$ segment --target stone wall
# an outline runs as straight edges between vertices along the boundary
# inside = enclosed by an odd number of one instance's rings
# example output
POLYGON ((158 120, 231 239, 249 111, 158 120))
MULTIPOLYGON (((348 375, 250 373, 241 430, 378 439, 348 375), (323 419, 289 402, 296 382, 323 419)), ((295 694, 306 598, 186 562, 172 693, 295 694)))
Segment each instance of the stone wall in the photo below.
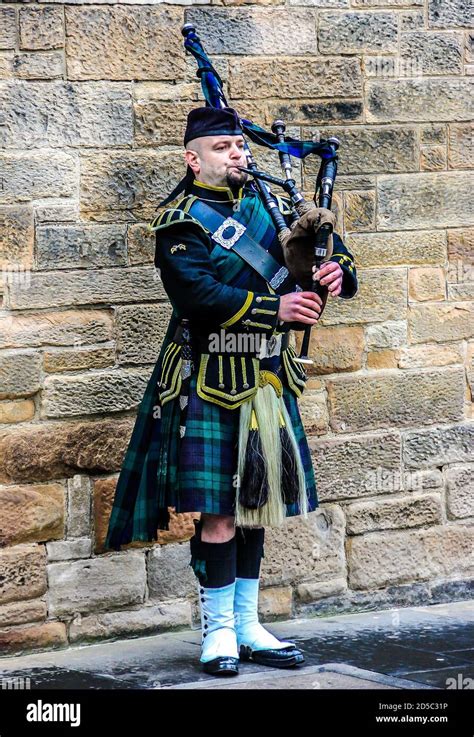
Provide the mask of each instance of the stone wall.
MULTIPOLYGON (((469 0, 225 0, 221 3, 156 3, 151 0, 40 2, 23 1, 0 6, 1 143, 0 234, 4 292, 0 316, 0 500, 0 653, 9 654, 197 624, 195 579, 189 566, 190 515, 174 515, 172 528, 154 545, 133 544, 117 553, 102 550, 114 489, 138 405, 157 356, 171 310, 153 267, 154 244, 145 227, 157 204, 184 172, 181 143, 186 112, 200 100, 194 60, 184 56, 180 28, 184 21, 194 21, 227 86, 228 99, 243 114, 266 126, 281 116, 296 135, 336 134, 342 142, 334 203, 340 231, 356 258, 361 288, 355 300, 330 302, 312 338, 315 363, 301 406, 313 453, 321 505, 308 519, 290 519, 285 530, 268 529, 263 566, 262 614, 266 619, 464 598, 473 577, 474 319, 474 153, 472 119, 474 76, 473 20, 469 0)), ((295 174, 308 195, 314 187, 317 162, 307 161, 295 174)), ((258 161, 278 172, 277 160, 259 152, 258 161)))

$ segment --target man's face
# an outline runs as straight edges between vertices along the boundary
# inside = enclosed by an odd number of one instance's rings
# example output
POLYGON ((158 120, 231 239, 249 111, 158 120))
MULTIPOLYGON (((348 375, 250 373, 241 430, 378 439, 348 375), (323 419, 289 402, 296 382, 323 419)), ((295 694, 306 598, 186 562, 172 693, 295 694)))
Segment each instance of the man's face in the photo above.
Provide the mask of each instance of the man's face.
POLYGON ((202 182, 213 186, 228 186, 235 189, 243 185, 248 180, 248 174, 237 169, 236 166, 247 166, 247 160, 244 150, 244 140, 242 136, 220 135, 199 137, 188 142, 185 154, 186 161, 192 168, 197 179, 202 182))

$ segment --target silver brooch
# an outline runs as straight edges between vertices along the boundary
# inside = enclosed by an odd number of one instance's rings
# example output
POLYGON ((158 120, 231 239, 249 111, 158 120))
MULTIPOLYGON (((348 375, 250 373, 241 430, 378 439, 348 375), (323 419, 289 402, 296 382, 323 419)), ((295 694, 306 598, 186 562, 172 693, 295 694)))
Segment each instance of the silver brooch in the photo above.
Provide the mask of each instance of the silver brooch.
POLYGON ((232 217, 228 217, 212 235, 212 238, 220 245, 229 250, 238 241, 247 228, 232 217), (224 237, 224 232, 229 228, 229 234, 224 237))

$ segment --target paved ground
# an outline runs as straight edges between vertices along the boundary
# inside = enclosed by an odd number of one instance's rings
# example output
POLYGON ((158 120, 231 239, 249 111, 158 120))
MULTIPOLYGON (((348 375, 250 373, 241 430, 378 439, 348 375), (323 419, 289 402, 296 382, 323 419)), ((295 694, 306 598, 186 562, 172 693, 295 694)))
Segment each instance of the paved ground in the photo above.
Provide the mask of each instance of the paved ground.
POLYGON ((200 630, 190 630, 9 658, 0 658, 0 679, 29 676, 31 689, 144 689, 197 688, 230 689, 438 689, 474 687, 474 600, 445 604, 296 620, 267 624, 267 628, 280 638, 294 640, 304 653, 307 662, 289 670, 272 669, 250 663, 241 663, 239 676, 223 679, 202 674, 199 663, 200 630))

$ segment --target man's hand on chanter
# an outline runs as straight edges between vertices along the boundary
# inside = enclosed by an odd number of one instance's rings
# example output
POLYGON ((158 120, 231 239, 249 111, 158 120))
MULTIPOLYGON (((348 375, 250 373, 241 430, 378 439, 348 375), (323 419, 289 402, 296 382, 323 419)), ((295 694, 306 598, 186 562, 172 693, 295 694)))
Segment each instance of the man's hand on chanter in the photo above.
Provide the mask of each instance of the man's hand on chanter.
POLYGON ((316 323, 319 318, 322 307, 322 300, 316 292, 303 291, 299 292, 294 292, 280 296, 280 306, 278 314, 278 318, 284 322, 300 322, 312 325, 316 323))
POLYGON ((340 265, 333 261, 328 261, 323 263, 322 263, 318 271, 316 266, 313 266, 313 280, 319 280, 321 285, 327 285, 329 294, 333 297, 339 296, 342 290, 343 271, 340 265))

